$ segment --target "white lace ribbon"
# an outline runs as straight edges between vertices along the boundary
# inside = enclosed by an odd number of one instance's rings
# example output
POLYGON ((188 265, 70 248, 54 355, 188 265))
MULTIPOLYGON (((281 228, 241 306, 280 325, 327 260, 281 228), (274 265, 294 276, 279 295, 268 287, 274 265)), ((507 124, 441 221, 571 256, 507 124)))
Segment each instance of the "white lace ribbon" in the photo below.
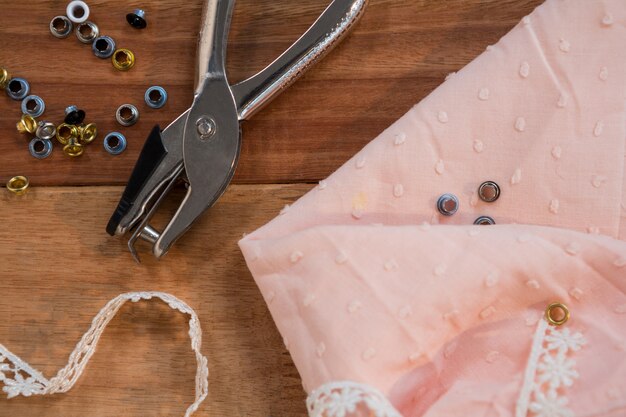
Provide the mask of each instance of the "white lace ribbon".
POLYGON ((338 417, 361 416, 390 417, 401 417, 401 415, 381 392, 369 385, 348 381, 336 381, 322 385, 311 393, 306 400, 309 417, 338 417))
POLYGON ((194 310, 181 300, 169 294, 160 292, 133 292, 123 294, 108 302, 104 308, 94 317, 91 327, 84 335, 71 354, 67 365, 59 371, 56 376, 48 380, 38 371, 22 360, 0 344, 0 386, 10 399, 17 396, 46 395, 68 392, 75 384, 82 374, 90 359, 95 352, 97 344, 105 328, 124 304, 128 301, 137 302, 141 300, 160 299, 173 309, 190 316, 189 325, 189 334, 191 341, 191 347, 195 354, 197 362, 195 396, 195 401, 186 410, 185 417, 191 416, 208 395, 208 360, 200 351, 202 338, 201 329, 198 317, 194 310))

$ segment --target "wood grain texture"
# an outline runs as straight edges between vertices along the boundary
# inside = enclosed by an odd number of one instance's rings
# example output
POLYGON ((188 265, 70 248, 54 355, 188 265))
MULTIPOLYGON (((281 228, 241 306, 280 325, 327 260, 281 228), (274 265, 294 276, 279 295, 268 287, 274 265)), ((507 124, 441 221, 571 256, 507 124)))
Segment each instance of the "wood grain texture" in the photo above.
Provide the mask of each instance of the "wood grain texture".
MULTIPOLYGON (((235 181, 249 183, 283 183, 316 181, 327 175, 442 82, 447 73, 458 70, 514 26, 520 18, 531 11, 542 0, 371 0, 366 14, 353 33, 334 51, 269 106, 243 126, 244 146, 235 181)), ((47 25, 54 15, 63 13, 67 2, 63 0, 31 0, 26 7, 23 2, 3 2, 0 18, 0 64, 31 81, 33 93, 43 96, 48 108, 44 118, 60 123, 64 107, 74 103, 85 109, 89 120, 98 123, 101 133, 120 129, 129 139, 129 148, 122 156, 112 157, 103 150, 100 139, 89 148, 84 156, 75 160, 66 158, 58 146, 49 159, 40 162, 29 155, 26 138, 17 134, 14 126, 20 115, 19 104, 0 93, 0 180, 20 173, 28 176, 39 185, 93 185, 122 184, 126 181, 148 132, 155 124, 166 125, 191 104, 195 51, 202 0, 129 2, 118 0, 93 0, 89 2, 94 20, 105 34, 111 35, 121 47, 128 47, 137 54, 137 65, 128 73, 115 72, 109 61, 95 58, 89 47, 79 43, 74 36, 61 40, 51 37, 47 25), (144 90, 153 83, 167 87, 171 100, 162 110, 149 110, 143 101, 144 90), (142 120, 132 128, 120 128, 113 119, 116 108, 127 101, 139 106, 142 120), (148 11, 149 27, 146 31, 133 30, 123 16, 135 6, 142 6, 148 11)), ((238 0, 229 41, 228 74, 232 82, 242 80, 259 70, 289 46, 314 21, 329 0, 238 0)))
MULTIPOLYGON (((197 416, 301 416, 305 414, 303 390, 296 370, 236 245, 244 230, 250 231, 275 216, 280 208, 303 194, 310 185, 238 185, 231 188, 214 208, 160 261, 154 260, 144 249, 143 264, 137 264, 131 259, 124 241, 111 238, 103 233, 107 217, 113 209, 122 190, 118 187, 44 188, 34 189, 23 197, 15 198, 2 191, 0 198, 0 342, 49 377, 66 364, 68 356, 90 324, 92 318, 107 301, 123 292, 149 290, 169 292, 184 300, 198 312, 203 331, 203 353, 208 356, 210 373, 209 395, 197 416)), ((0 389, 0 417, 46 416, 83 417, 87 410, 90 417, 131 416, 181 416, 193 399, 195 363, 188 336, 188 318, 157 301, 126 304, 106 330, 96 353, 81 380, 70 393, 51 397, 6 399, 0 389)), ((162 215, 175 209, 170 201, 162 215)))

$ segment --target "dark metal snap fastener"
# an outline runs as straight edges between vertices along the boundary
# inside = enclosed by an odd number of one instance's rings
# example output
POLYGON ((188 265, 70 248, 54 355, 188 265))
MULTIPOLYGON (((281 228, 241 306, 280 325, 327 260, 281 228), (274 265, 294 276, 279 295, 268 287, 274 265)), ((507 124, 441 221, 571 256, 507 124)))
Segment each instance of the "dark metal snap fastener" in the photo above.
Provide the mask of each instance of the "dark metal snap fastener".
POLYGON ((137 9, 132 12, 126 15, 127 22, 132 26, 137 29, 142 29, 146 28, 147 24, 145 17, 145 11, 141 9, 137 9))
POLYGON ((65 117, 64 122, 71 125, 77 125, 81 124, 84 120, 86 115, 84 111, 79 109, 76 105, 71 105, 66 108, 64 113, 65 117))
POLYGON ((496 223, 494 219, 488 216, 479 216, 474 222, 475 225, 495 225, 496 223))
POLYGON ((485 181, 479 186, 478 193, 480 199, 485 202, 494 202, 499 198, 500 194, 500 188, 496 182, 490 181, 485 181))
POLYGON ((439 212, 443 215, 447 216, 451 216, 457 212, 459 205, 459 201, 457 197, 452 194, 447 193, 440 196, 437 202, 437 208, 439 212))

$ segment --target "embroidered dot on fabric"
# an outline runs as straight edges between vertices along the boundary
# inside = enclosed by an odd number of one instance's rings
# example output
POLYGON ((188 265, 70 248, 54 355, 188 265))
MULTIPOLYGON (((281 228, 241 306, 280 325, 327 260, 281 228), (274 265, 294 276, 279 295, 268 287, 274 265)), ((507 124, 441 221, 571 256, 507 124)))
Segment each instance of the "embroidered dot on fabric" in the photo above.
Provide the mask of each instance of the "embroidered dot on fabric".
POLYGON ((601 20, 603 26, 607 27, 611 26, 614 22, 613 16, 609 13, 608 13, 603 16, 602 21, 601 20))
POLYGON ((358 169, 360 169, 364 167, 366 162, 366 160, 364 156, 360 156, 356 159, 355 163, 355 167, 358 169))
POLYGON ((339 265, 345 264, 347 262, 348 258, 347 256, 344 252, 340 251, 336 256, 335 259, 335 263, 339 265))
POLYGON ((556 160, 560 159, 562 155, 562 148, 559 146, 554 146, 551 151, 551 153, 552 157, 556 160))
POLYGON ((518 117, 515 122, 514 127, 518 132, 522 132, 524 131, 526 126, 526 122, 524 117, 518 117))
POLYGON ((410 306, 409 305, 405 305, 399 309, 398 313, 398 317, 401 319, 405 319, 411 315, 412 315, 412 310, 410 306))
POLYGON ((287 213, 289 211, 290 207, 289 203, 288 205, 287 203, 281 210, 279 214, 279 215, 283 215, 287 213))
POLYGON ((359 219, 361 219, 363 215, 363 210, 358 208, 354 208, 351 213, 352 217, 358 220, 359 219))
POLYGON ((480 233, 480 229, 477 227, 473 227, 469 229, 468 232, 467 232, 470 237, 475 237, 479 235, 480 233))
POLYGON ((557 107, 562 108, 566 107, 568 102, 568 96, 564 94, 561 94, 557 102, 557 107))
POLYGON ((477 194, 478 193, 472 193, 470 196, 470 206, 475 207, 478 203, 479 198, 477 194))
POLYGON ((560 39, 559 42, 559 48, 561 52, 567 53, 570 51, 571 47, 571 46, 570 42, 564 39, 560 39))
POLYGON ((540 285, 538 281, 536 280, 529 280, 526 282, 526 286, 533 289, 539 289, 540 287, 540 285))
POLYGON ((489 45, 486 47, 486 51, 492 51, 494 50, 494 46, 493 45, 489 45))
POLYGON ((511 185, 515 185, 520 183, 521 182, 522 172, 520 168, 516 168, 510 180, 511 185))
POLYGON ((397 134, 396 134, 394 138, 394 144, 395 146, 399 146, 405 143, 406 139, 406 134, 402 132, 397 134))
POLYGON ((596 235, 600 234, 600 230, 598 227, 594 226, 588 226, 587 229, 587 233, 596 235))
POLYGON ((560 204, 558 199, 552 199, 549 204, 549 211, 554 214, 558 214, 559 212, 560 204))
POLYGON ((490 93, 489 89, 484 87, 480 89, 478 93, 478 98, 483 101, 485 101, 489 99, 490 93))
POLYGON ((600 175, 593 175, 592 178, 591 182, 594 188, 599 188, 604 185, 607 181, 608 180, 607 177, 600 175))
POLYGON ((304 298, 303 303, 304 307, 308 307, 312 305, 315 301, 316 300, 316 296, 313 294, 309 294, 304 298))
POLYGON ((443 111, 439 111, 437 117, 438 121, 442 123, 447 123, 449 120, 447 112, 443 111))
POLYGON ((447 269, 447 265, 445 264, 440 264, 436 266, 434 270, 434 275, 438 277, 442 277, 446 273, 447 269))
POLYGON ((328 184, 326 180, 323 180, 319 181, 318 189, 321 190, 322 190, 326 189, 328 184))
POLYGON ((394 197, 399 198, 403 196, 404 192, 404 188, 402 184, 396 184, 395 186, 394 184, 393 193, 394 197))
POLYGON ((488 274, 488 275, 485 279, 485 285, 487 288, 491 288, 496 286, 497 285, 499 281, 499 277, 497 272, 493 271, 488 274))
POLYGON ((292 263, 296 263, 302 259, 304 255, 303 254, 301 251, 293 251, 290 256, 290 260, 292 263))
POLYGON ((523 233, 525 234, 522 234, 517 237, 517 241, 520 243, 526 243, 532 240, 532 235, 527 233, 523 233))
POLYGON ((613 265, 619 268, 626 266, 626 256, 621 256, 614 260, 613 265))
POLYGON ((348 305, 347 309, 350 314, 353 314, 360 310, 362 306, 362 304, 361 302, 357 300, 352 300, 348 305))
POLYGON ((449 321, 453 319, 459 315, 459 311, 455 309, 453 310, 452 310, 443 314, 442 317, 445 321, 449 321))
POLYGON ((622 304, 620 305, 619 305, 614 308, 614 312, 618 314, 626 314, 626 304, 622 304))
POLYGON ((524 16, 522 19, 522 23, 526 26, 530 24, 531 23, 531 19, 530 16, 524 16))
POLYGON ((583 294, 584 294, 583 290, 577 287, 573 287, 575 288, 570 289, 569 294, 571 297, 577 300, 579 300, 581 299, 583 294))
POLYGON ((267 304, 271 304, 274 301, 275 297, 275 292, 273 291, 269 291, 266 296, 266 300, 267 304))
POLYGON ((458 343, 455 341, 448 343, 445 347, 443 351, 443 355, 446 359, 447 358, 451 357, 454 352, 456 351, 458 343))
POLYGON ((362 359, 366 361, 372 359, 377 354, 376 349, 369 347, 362 353, 362 359))
POLYGON ((448 73, 445 77, 445 79, 446 81, 452 78, 456 75, 456 72, 452 72, 448 73))
POLYGON ((575 242, 570 242, 565 248, 565 252, 569 254, 570 255, 577 255, 580 253, 581 249, 579 244, 575 242))
POLYGON ((473 149, 476 153, 480 153, 483 152, 484 148, 484 144, 480 139, 479 141, 478 139, 473 141, 473 149))
POLYGON ((487 307, 481 311, 479 315, 481 319, 485 319, 491 316, 496 312, 496 308, 493 306, 489 306, 487 307))
POLYGON ((412 352, 408 357, 409 362, 414 363, 418 361, 421 356, 421 353, 419 352, 412 352))
POLYGON ((604 125, 602 121, 597 121, 594 127, 593 132, 594 136, 597 137, 601 136, 603 132, 604 125))
POLYGON ((526 316, 525 322, 526 326, 532 326, 536 325, 539 320, 540 319, 536 316, 528 316, 527 318, 526 316))
POLYGON ((608 69, 605 65, 604 67, 602 67, 599 73, 599 79, 603 81, 606 81, 608 78, 608 69))
POLYGON ((326 346, 324 342, 320 342, 316 348, 316 350, 317 356, 321 358, 324 354, 326 350, 326 346))
POLYGON ((387 271, 392 271, 398 269, 399 266, 396 260, 394 259, 389 259, 391 260, 387 260, 384 265, 384 269, 387 271))
POLYGON ((444 173, 445 169, 445 165, 442 159, 441 159, 436 163, 435 168, 435 172, 440 175, 441 175, 444 173))
POLYGON ((526 78, 529 76, 530 72, 530 65, 527 61, 523 61, 520 66, 519 73, 522 78, 526 78))
POLYGON ((429 222, 425 221, 424 222, 423 221, 419 227, 421 231, 427 231, 431 229, 431 224, 429 222))
POLYGON ((501 354, 497 351, 491 351, 486 355, 485 359, 487 363, 492 363, 496 362, 500 355, 501 354))

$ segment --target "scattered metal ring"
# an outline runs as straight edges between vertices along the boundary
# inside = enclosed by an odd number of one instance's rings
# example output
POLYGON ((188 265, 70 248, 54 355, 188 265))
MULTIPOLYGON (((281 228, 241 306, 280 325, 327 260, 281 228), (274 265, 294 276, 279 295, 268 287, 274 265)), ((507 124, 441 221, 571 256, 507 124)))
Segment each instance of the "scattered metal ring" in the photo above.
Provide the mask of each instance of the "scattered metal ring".
POLYGON ((33 138, 29 144, 29 150, 32 156, 38 159, 43 159, 48 157, 52 152, 53 146, 51 140, 38 138, 33 138))
POLYGON ((51 21, 49 26, 51 31, 52 35, 60 39, 65 38, 71 33, 73 26, 72 22, 65 16, 55 16, 51 21))
POLYGON ((5 88, 5 90, 10 98, 14 100, 22 100, 29 94, 30 90, 30 85, 25 79, 16 77, 9 80, 5 88))
POLYGON ((21 105, 21 109, 23 114, 27 114, 33 117, 39 117, 44 113, 45 109, 45 104, 43 100, 38 96, 34 95, 30 95, 23 99, 21 105))
POLYGON ((569 320, 570 316, 570 312, 567 306, 562 303, 556 302, 548 305, 545 312, 545 316, 547 321, 551 324, 556 326, 560 326, 564 324, 569 320), (555 316, 555 311, 559 311, 562 313, 563 317, 558 320, 555 316))
POLYGON ((97 126, 93 123, 86 124, 88 125, 78 127, 79 133, 79 142, 82 144, 88 144, 94 141, 97 136, 97 126))
POLYGON ((106 151, 112 155, 118 155, 122 153, 126 149, 127 143, 126 139, 124 135, 118 132, 111 132, 105 136, 103 143, 106 151))
POLYGON ((84 147, 80 143, 79 144, 75 138, 71 138, 68 142, 63 148, 63 150, 65 154, 71 157, 77 157, 82 155, 84 151, 84 147))
POLYGON ((79 0, 75 0, 70 2, 67 6, 66 11, 67 16, 72 22, 77 23, 82 23, 88 20, 90 14, 90 10, 88 5, 83 1, 79 0))
POLYGON ((8 71, 4 68, 0 68, 0 88, 5 88, 9 81, 11 77, 8 71))
POLYGON ((78 129, 76 126, 67 124, 68 123, 63 123, 57 127, 56 137, 59 142, 64 145, 68 145, 71 140, 77 140, 79 135, 78 129))
POLYGON ((496 223, 494 219, 488 216, 480 216, 474 221, 474 225, 495 225, 496 223))
POLYGON ((447 193, 440 196, 437 202, 437 208, 440 213, 445 216, 451 216, 456 213, 459 207, 459 202, 458 198, 454 195, 449 193, 447 193))
POLYGON ((66 108, 64 112, 65 116, 64 122, 71 125, 76 125, 81 124, 84 120, 86 115, 84 111, 79 109, 76 105, 71 105, 66 108))
POLYGON ((29 186, 29 179, 24 176, 15 176, 8 181, 6 185, 7 190, 17 195, 23 195, 27 190, 29 186))
POLYGON ((116 119, 119 124, 126 127, 134 125, 138 121, 139 117, 139 112, 136 106, 129 104, 124 104, 117 109, 116 114, 116 119))
POLYGON ((23 114, 20 120, 16 125, 17 131, 21 134, 29 133, 34 134, 37 128, 37 121, 31 116, 27 114, 23 114))
POLYGON ((141 9, 137 9, 132 12, 126 15, 126 19, 129 24, 133 27, 137 29, 143 29, 147 27, 147 23, 145 19, 145 11, 141 9))
POLYGON ((113 54, 116 48, 115 41, 111 37, 107 36, 99 36, 93 41, 92 45, 92 49, 95 55, 101 59, 105 59, 110 58, 113 54))
POLYGON ((479 198, 483 201, 488 203, 495 202, 500 196, 500 188, 498 184, 493 181, 485 181, 479 186, 478 193, 479 198))
POLYGON ((90 21, 87 21, 78 25, 77 26, 75 32, 76 36, 81 43, 88 44, 92 43, 99 35, 99 30, 98 26, 94 23, 90 21))
POLYGON ((56 127, 53 123, 46 121, 40 121, 36 130, 36 136, 41 139, 48 140, 53 139, 56 135, 56 127))
POLYGON ((135 56, 133 52, 127 49, 119 49, 114 52, 112 59, 112 63, 115 68, 120 71, 127 71, 131 69, 135 64, 135 56))
POLYGON ((147 105, 153 109, 157 109, 162 108, 166 104, 168 96, 166 91, 163 87, 157 86, 151 86, 146 90, 144 98, 147 105))

